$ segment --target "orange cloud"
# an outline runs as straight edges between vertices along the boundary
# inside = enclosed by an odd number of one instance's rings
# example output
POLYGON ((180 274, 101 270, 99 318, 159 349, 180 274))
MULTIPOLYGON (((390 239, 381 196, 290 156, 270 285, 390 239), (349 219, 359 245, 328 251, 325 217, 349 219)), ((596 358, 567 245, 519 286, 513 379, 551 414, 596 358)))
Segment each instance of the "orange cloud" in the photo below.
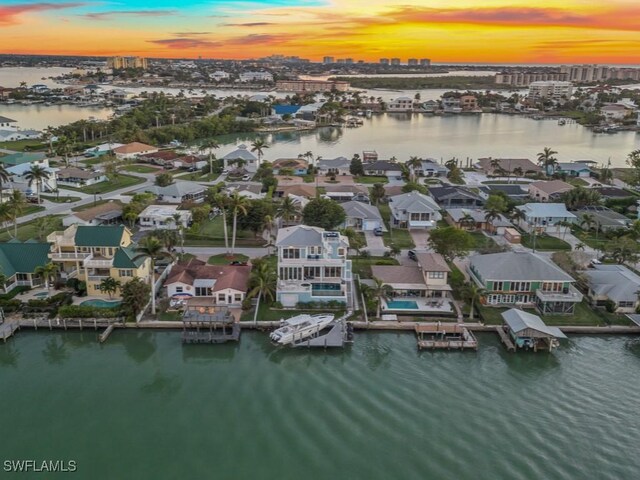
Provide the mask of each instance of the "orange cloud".
POLYGON ((67 9, 85 5, 82 3, 30 3, 28 4, 20 4, 0 6, 0 25, 11 25, 19 23, 18 21, 20 14, 35 12, 41 12, 51 10, 56 10, 67 9))

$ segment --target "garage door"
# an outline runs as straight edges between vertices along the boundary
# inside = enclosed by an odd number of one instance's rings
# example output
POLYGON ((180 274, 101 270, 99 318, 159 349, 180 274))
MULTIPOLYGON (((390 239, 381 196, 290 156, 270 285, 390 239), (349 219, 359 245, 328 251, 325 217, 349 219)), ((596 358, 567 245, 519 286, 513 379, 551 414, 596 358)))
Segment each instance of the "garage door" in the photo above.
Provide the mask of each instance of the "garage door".
POLYGON ((363 229, 366 231, 371 231, 378 227, 379 226, 379 222, 374 220, 365 220, 363 223, 363 229))
POLYGON ((284 308, 285 307, 295 307, 298 302, 298 295, 296 294, 283 294, 281 297, 281 302, 284 308))

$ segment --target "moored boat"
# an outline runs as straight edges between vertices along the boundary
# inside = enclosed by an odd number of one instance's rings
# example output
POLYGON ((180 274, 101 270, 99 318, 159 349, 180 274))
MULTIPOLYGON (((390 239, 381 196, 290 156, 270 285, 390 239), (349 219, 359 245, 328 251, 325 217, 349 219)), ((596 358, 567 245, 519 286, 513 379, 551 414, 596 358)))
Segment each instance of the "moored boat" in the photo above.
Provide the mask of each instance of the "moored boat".
POLYGON ((303 340, 319 332, 331 323, 334 319, 334 315, 330 314, 319 314, 313 315, 305 314, 301 314, 288 319, 281 321, 281 326, 270 334, 271 341, 279 345, 287 345, 297 341, 303 340))

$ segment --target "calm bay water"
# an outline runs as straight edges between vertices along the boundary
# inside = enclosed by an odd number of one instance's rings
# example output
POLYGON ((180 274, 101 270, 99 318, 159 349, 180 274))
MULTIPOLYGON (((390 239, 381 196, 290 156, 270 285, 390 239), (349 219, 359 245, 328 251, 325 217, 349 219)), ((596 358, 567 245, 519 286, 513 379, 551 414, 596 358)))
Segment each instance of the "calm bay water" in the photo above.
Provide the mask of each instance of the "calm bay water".
MULTIPOLYGON (((290 132, 262 135, 270 145, 264 156, 266 160, 295 156, 310 151, 325 158, 345 157, 350 158, 355 153, 362 155, 362 150, 376 150, 381 158, 397 157, 401 161, 406 160, 411 156, 428 157, 447 160, 454 157, 464 160, 468 157, 475 159, 486 157, 527 158, 534 160, 543 147, 548 146, 559 152, 557 156, 560 161, 589 160, 605 163, 610 158, 613 166, 625 166, 625 157, 633 150, 640 148, 640 135, 633 132, 622 132, 612 135, 594 133, 578 124, 557 125, 555 121, 537 121, 526 117, 494 114, 446 116, 441 117, 418 114, 385 114, 366 119, 363 127, 350 129, 329 127, 306 132, 290 132)), ((220 154, 227 153, 235 143, 250 142, 257 135, 222 136, 220 154)))
POLYGON ((337 353, 274 350, 263 333, 244 333, 240 345, 182 346, 178 332, 116 332, 100 347, 93 332, 44 333, 23 331, 0 349, 0 384, 2 388, 0 451, 4 459, 72 459, 78 461, 78 478, 104 479, 119 478, 153 479, 194 478, 239 479, 426 479, 636 479, 640 468, 636 447, 640 438, 640 419, 636 413, 640 381, 640 340, 630 337, 577 337, 553 354, 507 354, 493 335, 480 335, 481 347, 477 353, 439 352, 417 353, 413 334, 358 334, 352 348, 337 353))

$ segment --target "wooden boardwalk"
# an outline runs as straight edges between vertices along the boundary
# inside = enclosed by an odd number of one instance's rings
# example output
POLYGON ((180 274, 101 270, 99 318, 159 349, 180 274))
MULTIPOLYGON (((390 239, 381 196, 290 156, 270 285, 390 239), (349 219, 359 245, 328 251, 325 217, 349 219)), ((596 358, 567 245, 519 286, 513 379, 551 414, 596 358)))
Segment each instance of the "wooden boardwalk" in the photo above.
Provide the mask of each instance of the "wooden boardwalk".
POLYGON ((501 340, 504 344, 506 347, 508 351, 512 351, 514 352, 516 351, 516 347, 509 335, 504 329, 502 326, 497 326, 496 330, 501 340))
POLYGON ((414 326, 418 338, 417 343, 419 349, 460 349, 458 350, 470 349, 477 350, 478 346, 478 342, 473 333, 466 328, 463 324, 439 323, 427 323, 414 326))
POLYGON ((11 337, 20 327, 19 323, 15 322, 9 322, 0 324, 0 338, 6 343, 7 339, 11 337))

